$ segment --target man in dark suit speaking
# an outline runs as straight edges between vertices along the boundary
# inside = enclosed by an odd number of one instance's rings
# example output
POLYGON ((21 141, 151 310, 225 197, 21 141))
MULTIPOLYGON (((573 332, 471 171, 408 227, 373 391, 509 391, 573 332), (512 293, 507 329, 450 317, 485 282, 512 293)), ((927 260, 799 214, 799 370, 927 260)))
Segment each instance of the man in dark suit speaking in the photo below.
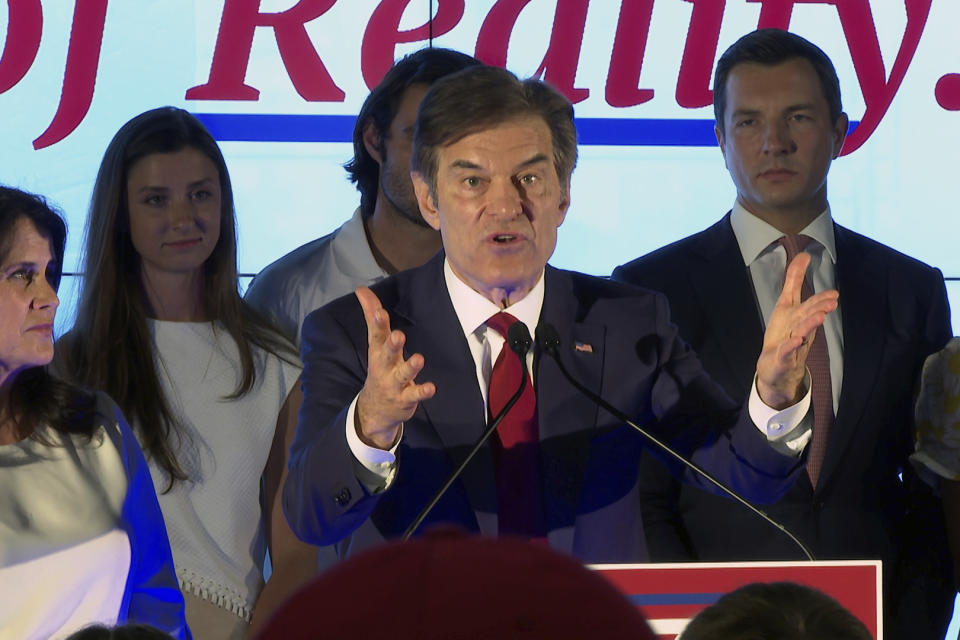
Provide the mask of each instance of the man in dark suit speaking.
MULTIPOLYGON (((708 372, 734 397, 742 396, 753 381, 755 355, 761 352, 764 328, 780 292, 785 263, 799 243, 812 257, 807 282, 814 291, 838 289, 841 304, 817 333, 808 363, 812 375, 814 424, 806 471, 785 497, 766 510, 803 540, 819 559, 882 559, 888 636, 942 639, 954 599, 937 506, 916 486, 906 458, 912 450, 911 414, 913 389, 925 356, 941 347, 951 335, 944 281, 939 271, 834 223, 827 199, 827 174, 832 160, 839 156, 849 123, 842 110, 838 78, 830 59, 815 45, 789 32, 767 29, 748 34, 732 45, 719 59, 713 88, 717 139, 738 194, 733 209, 712 227, 616 269, 614 278, 665 293, 682 338, 695 349, 708 372)), ((801 557, 788 539, 768 536, 766 524, 738 506, 690 487, 681 487, 658 462, 645 456, 641 466, 643 513, 652 557, 662 561, 788 560, 801 557)))
POLYGON ((531 383, 494 435, 432 511, 426 523, 454 523, 472 532, 539 539, 590 562, 642 561, 647 557, 638 500, 637 465, 644 443, 640 436, 577 392, 562 376, 555 360, 539 350, 520 360, 503 342, 508 326, 519 320, 531 329, 552 325, 560 339, 559 357, 579 381, 677 446, 729 484, 763 501, 777 498, 801 471, 808 397, 804 363, 815 330, 836 304, 836 292, 824 292, 801 304, 800 287, 809 257, 804 253, 795 261, 767 332, 749 410, 741 412, 704 373, 692 351, 677 336, 663 298, 657 294, 547 266, 569 204, 569 182, 577 157, 572 105, 540 80, 521 81, 505 70, 485 66, 452 75, 435 83, 419 107, 411 174, 424 220, 441 232, 444 251, 429 263, 337 300, 308 316, 303 327, 304 398, 284 493, 284 510, 297 536, 316 544, 338 543, 342 555, 402 534, 526 375, 531 383))

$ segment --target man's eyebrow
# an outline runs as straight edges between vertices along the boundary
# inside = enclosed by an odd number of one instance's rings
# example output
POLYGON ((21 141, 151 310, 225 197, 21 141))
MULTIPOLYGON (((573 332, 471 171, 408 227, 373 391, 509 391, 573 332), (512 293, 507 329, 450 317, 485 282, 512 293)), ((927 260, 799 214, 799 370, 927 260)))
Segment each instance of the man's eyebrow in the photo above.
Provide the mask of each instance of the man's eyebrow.
POLYGON ((730 114, 731 117, 746 116, 750 116, 758 114, 760 112, 758 109, 744 108, 740 108, 731 111, 730 114))
MULTIPOLYGON (((808 110, 812 110, 816 108, 815 103, 798 103, 787 106, 784 110, 786 112, 792 112, 808 110)), ((739 108, 731 111, 731 117, 744 116, 752 116, 761 113, 761 109, 747 108, 739 108)))
POLYGON ((519 170, 530 166, 536 164, 549 161, 549 159, 547 155, 541 152, 536 154, 527 160, 519 164, 516 168, 519 170))
POLYGON ((477 164, 467 160, 462 159, 458 159, 451 162, 450 166, 451 168, 471 170, 480 170, 483 168, 477 164))

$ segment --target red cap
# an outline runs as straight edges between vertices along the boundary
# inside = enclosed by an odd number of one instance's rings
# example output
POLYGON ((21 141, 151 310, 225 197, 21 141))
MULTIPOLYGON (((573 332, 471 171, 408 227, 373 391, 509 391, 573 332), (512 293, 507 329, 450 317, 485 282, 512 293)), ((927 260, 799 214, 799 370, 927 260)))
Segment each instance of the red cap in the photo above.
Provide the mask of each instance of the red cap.
POLYGON ((257 640, 332 638, 435 639, 479 639, 590 638, 651 640, 655 638, 639 611, 606 579, 582 566, 578 561, 542 545, 520 540, 436 534, 405 543, 390 543, 355 556, 330 569, 291 598, 275 614, 257 640))

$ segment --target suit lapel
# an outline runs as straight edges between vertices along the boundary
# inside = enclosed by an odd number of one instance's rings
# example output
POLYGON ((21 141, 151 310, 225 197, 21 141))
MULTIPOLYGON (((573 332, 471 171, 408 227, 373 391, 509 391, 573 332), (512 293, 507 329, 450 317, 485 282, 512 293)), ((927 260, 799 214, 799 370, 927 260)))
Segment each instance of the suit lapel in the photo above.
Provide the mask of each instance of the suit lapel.
MULTIPOLYGON (((595 404, 571 386, 552 359, 538 353, 535 369, 545 506, 550 531, 574 524, 591 438, 596 434, 590 427, 596 425, 598 409, 595 404)), ((605 330, 604 326, 581 321, 584 313, 579 304, 570 275, 548 266, 545 276, 545 296, 540 321, 552 323, 561 338, 560 357, 572 376, 584 385, 598 393, 602 391, 605 330)))
POLYGON ((859 417, 864 415, 864 406, 868 401, 882 360, 887 313, 884 305, 887 298, 887 273, 883 264, 874 260, 867 247, 857 242, 851 233, 839 225, 835 225, 837 252, 836 274, 842 320, 843 350, 843 379, 837 414, 830 435, 819 483, 822 487, 840 463, 858 427, 859 417))
POLYGON ((689 280, 701 304, 702 312, 711 316, 708 324, 715 333, 714 342, 718 344, 733 377, 727 380, 736 380, 737 384, 727 384, 732 393, 736 390, 735 399, 744 400, 750 390, 750 385, 762 345, 763 327, 751 280, 727 216, 703 232, 694 252, 699 260, 692 260, 689 280))
MULTIPOLYGON (((434 398, 421 403, 417 410, 417 426, 427 431, 419 436, 434 439, 432 446, 441 446, 449 461, 449 472, 459 464, 482 433, 485 425, 485 410, 471 353, 450 299, 443 274, 443 253, 426 265, 424 277, 409 278, 400 291, 395 313, 403 319, 407 338, 405 352, 407 358, 415 352, 423 353, 425 364, 417 381, 432 381, 438 389, 434 398)), ((465 469, 460 480, 483 533, 496 534, 495 518, 483 517, 478 512, 495 513, 495 488, 489 449, 483 448, 465 469)))

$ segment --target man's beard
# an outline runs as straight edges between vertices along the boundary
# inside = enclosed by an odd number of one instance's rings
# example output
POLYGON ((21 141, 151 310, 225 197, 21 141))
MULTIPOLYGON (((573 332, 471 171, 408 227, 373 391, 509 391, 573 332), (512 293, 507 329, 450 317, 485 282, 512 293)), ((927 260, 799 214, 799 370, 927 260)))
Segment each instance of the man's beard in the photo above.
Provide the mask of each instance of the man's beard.
POLYGON ((398 176, 392 172, 384 171, 382 167, 387 166, 386 160, 380 167, 380 194, 403 219, 420 227, 432 228, 420 213, 420 206, 413 192, 413 184, 410 180, 410 174, 406 173, 398 176))

